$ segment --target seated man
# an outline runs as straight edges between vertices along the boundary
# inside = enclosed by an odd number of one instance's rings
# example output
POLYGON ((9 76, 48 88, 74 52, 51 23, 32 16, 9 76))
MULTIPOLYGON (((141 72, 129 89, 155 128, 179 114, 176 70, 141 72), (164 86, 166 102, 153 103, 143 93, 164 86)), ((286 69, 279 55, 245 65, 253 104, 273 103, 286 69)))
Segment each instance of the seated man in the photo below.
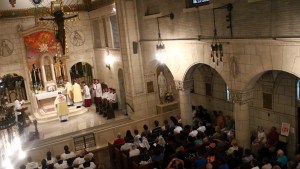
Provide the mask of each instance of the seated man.
POLYGON ((96 169, 96 166, 94 162, 92 162, 89 155, 85 155, 84 158, 85 162, 78 167, 81 169, 81 168, 84 169, 82 168, 92 169, 96 169))
POLYGON ((63 160, 60 155, 57 155, 56 158, 57 162, 54 164, 54 168, 57 169, 63 169, 68 168, 68 166, 67 161, 63 160))
POLYGON ((83 149, 82 151, 80 151, 79 155, 73 162, 72 166, 77 167, 85 162, 84 158, 85 152, 83 149))

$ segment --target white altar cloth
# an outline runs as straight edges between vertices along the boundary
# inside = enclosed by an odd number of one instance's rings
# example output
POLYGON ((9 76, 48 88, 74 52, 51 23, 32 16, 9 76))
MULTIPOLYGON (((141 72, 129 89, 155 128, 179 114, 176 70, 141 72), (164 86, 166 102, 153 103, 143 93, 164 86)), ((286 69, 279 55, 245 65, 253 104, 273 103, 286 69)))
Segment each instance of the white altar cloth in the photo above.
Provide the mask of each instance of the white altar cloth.
POLYGON ((57 91, 49 92, 45 92, 37 94, 35 94, 37 100, 42 100, 55 97, 58 95, 58 92, 61 92, 65 89, 62 88, 61 90, 60 87, 57 91))

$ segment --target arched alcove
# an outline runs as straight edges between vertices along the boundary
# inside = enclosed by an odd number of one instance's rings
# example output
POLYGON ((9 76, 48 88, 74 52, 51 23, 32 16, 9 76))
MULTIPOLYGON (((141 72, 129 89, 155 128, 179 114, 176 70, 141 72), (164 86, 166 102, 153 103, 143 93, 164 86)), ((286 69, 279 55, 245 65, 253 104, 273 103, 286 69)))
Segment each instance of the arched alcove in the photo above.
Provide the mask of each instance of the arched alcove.
POLYGON ((7 74, 1 77, 0 78, 0 92, 1 90, 0 97, 1 102, 0 104, 11 103, 13 103, 16 99, 21 100, 27 100, 26 90, 25 86, 25 82, 23 77, 16 74, 7 74))
POLYGON ((172 99, 170 100, 169 101, 166 95, 170 94, 173 95, 173 100, 178 100, 178 90, 176 90, 175 81, 174 83, 174 78, 171 71, 169 69, 165 64, 161 64, 156 67, 157 87, 157 91, 160 102, 163 103, 172 101, 172 99), (159 77, 161 73, 163 73, 162 74, 166 80, 166 89, 164 96, 160 96, 159 81, 159 77))
POLYGON ((250 130, 255 133, 258 126, 262 126, 267 134, 272 126, 277 127, 277 132, 281 135, 281 129, 282 123, 286 123, 290 125, 290 131, 288 135, 289 136, 280 136, 284 139, 280 141, 288 140, 287 141, 288 152, 292 154, 295 150, 295 148, 300 139, 297 138, 297 134, 299 138, 299 118, 299 108, 300 102, 297 98, 297 83, 299 79, 298 77, 292 74, 282 71, 274 70, 270 70, 261 73, 251 80, 248 87, 250 87, 254 90, 253 99, 249 106, 249 112, 250 116, 249 118, 250 130))
POLYGON ((89 63, 83 62, 79 62, 71 66, 70 75, 71 75, 71 79, 72 81, 75 80, 79 82, 85 81, 86 83, 90 85, 92 83, 93 77, 92 67, 89 63))
POLYGON ((191 93, 191 99, 192 105, 197 106, 202 106, 210 111, 216 110, 225 112, 224 114, 232 116, 233 108, 232 102, 229 98, 229 94, 228 87, 226 83, 219 73, 214 69, 208 65, 199 63, 192 66, 187 70, 184 79, 186 82, 190 82, 192 86, 191 93))

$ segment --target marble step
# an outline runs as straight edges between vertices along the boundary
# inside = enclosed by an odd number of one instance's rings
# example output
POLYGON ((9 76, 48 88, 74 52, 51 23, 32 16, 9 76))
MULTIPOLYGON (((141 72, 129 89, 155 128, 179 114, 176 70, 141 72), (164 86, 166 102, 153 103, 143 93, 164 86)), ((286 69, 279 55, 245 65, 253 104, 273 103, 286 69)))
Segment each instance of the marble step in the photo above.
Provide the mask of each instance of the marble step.
MULTIPOLYGON (((44 115, 42 115, 43 110, 39 110, 40 113, 34 113, 33 116, 35 117, 29 117, 31 121, 35 119, 36 119, 38 123, 46 123, 52 121, 58 120, 58 115, 57 117, 56 111, 52 111, 51 113, 49 112, 44 115)), ((74 107, 70 107, 69 110, 70 114, 69 112, 69 117, 80 115, 84 113, 88 112, 88 109, 84 107, 83 107, 76 109, 75 105, 74 107)))

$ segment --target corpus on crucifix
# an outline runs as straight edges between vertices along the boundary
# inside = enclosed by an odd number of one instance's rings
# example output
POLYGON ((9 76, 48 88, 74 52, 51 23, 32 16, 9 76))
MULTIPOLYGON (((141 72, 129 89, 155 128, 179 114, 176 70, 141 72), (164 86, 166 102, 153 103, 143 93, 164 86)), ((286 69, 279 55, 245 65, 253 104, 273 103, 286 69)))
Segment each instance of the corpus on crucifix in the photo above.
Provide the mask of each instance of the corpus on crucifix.
POLYGON ((69 17, 64 17, 64 12, 61 10, 57 10, 51 15, 55 18, 40 18, 39 20, 43 21, 44 20, 50 20, 55 22, 57 26, 56 38, 60 43, 62 47, 63 55, 65 55, 66 48, 66 44, 65 27, 65 20, 68 20, 76 17, 79 15, 67 16, 69 17))

